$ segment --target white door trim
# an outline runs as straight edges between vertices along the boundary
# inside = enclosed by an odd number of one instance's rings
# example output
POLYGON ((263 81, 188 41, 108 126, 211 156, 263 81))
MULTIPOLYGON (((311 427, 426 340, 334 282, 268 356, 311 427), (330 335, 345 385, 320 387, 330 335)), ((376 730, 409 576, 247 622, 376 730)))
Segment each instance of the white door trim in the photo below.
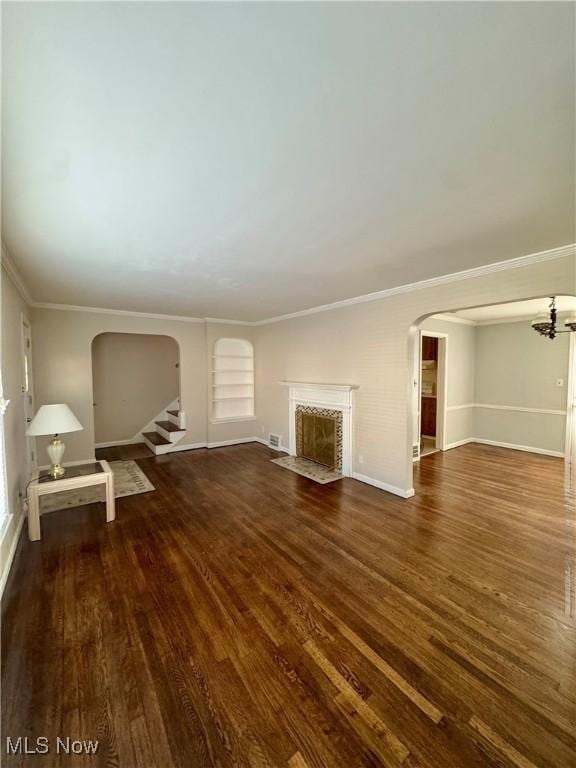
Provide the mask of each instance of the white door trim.
MULTIPOLYGON (((29 422, 34 416, 34 383, 32 357, 32 348, 31 325, 27 318, 21 312, 21 348, 22 352, 21 365, 21 390, 25 428, 29 422)), ((29 479, 37 468, 37 448, 35 438, 25 437, 26 451, 26 466, 27 478, 29 479)))
POLYGON ((418 438, 420 442, 421 428, 421 413, 422 385, 421 367, 422 353, 422 337, 430 337, 438 339, 437 383, 436 404, 437 409, 436 448, 442 451, 446 450, 447 417, 446 419, 448 388, 448 334, 433 331, 421 330, 419 335, 418 358, 418 438))
POLYGON ((565 458, 567 462, 576 464, 576 333, 571 333, 569 340, 569 357, 568 378, 566 412, 566 427, 565 458))

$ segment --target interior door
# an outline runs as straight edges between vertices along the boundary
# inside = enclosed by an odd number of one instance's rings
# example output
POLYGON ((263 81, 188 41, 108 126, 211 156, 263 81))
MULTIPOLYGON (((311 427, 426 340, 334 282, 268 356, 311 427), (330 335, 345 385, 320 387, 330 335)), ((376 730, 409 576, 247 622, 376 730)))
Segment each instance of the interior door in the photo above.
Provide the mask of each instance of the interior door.
MULTIPOLYGON (((23 370, 22 371, 22 386, 23 408, 26 430, 34 415, 33 379, 32 368, 32 352, 31 329, 29 323, 23 319, 22 324, 22 344, 23 348, 22 359, 23 370)), ((36 468, 36 447, 34 438, 26 437, 26 450, 27 474, 28 478, 36 468)))

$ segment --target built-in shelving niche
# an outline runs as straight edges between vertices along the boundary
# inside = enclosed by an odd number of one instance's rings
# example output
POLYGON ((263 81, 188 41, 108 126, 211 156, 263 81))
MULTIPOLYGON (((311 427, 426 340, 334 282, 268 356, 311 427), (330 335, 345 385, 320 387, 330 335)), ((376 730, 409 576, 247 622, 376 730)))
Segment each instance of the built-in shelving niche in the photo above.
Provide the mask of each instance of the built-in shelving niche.
POLYGON ((254 417, 254 357, 252 344, 248 340, 226 338, 216 341, 212 363, 212 416, 215 421, 233 420, 254 417))

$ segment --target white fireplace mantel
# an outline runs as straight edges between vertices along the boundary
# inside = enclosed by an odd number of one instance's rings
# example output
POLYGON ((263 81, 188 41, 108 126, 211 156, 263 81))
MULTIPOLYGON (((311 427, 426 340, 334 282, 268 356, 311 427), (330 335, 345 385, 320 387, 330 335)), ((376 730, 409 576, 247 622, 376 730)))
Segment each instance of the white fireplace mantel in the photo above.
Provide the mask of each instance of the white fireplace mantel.
POLYGON ((352 473, 352 427, 354 390, 358 389, 358 385, 350 384, 328 384, 292 381, 281 381, 280 384, 289 388, 289 455, 296 455, 296 406, 301 405, 342 411, 342 474, 349 477, 352 473))
POLYGON ((283 380, 279 384, 293 388, 317 389, 322 390, 349 391, 357 389, 359 385, 351 384, 328 384, 308 382, 289 381, 283 380))

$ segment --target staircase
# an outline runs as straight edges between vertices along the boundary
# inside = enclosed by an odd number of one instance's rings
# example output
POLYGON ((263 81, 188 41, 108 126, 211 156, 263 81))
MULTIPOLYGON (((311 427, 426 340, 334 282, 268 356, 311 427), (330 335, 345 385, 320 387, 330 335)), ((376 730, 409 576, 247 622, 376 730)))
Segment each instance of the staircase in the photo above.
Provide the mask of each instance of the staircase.
POLYGON ((142 433, 142 438, 144 442, 156 456, 170 452, 173 448, 182 438, 185 434, 186 430, 185 425, 185 415, 183 411, 174 409, 170 409, 159 415, 158 419, 149 425, 155 431, 147 431, 142 433))

